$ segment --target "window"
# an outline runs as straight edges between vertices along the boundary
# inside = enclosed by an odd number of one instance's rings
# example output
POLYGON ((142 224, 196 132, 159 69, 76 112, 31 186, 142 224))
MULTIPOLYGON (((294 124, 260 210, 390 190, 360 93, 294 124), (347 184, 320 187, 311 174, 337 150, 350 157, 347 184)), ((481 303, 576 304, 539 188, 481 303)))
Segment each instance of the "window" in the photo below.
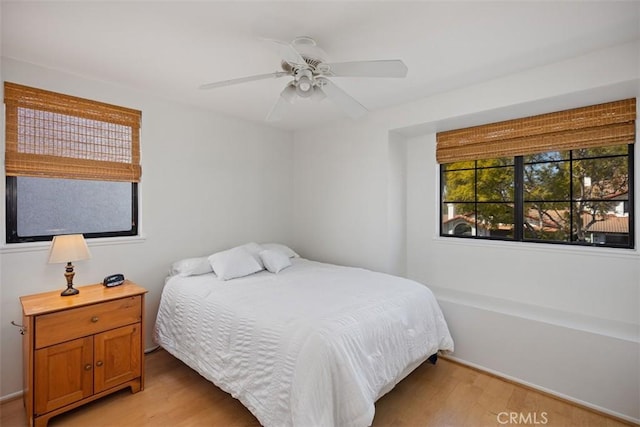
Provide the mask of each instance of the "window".
POLYGON ((6 242, 13 243, 47 240, 58 234, 83 233, 87 238, 136 235, 138 231, 138 183, 141 173, 139 162, 139 131, 141 115, 138 111, 5 82, 6 126, 6 242))
POLYGON ((556 243, 633 248, 633 212, 631 212, 632 162, 633 144, 617 146, 542 153, 518 157, 459 162, 441 165, 442 200, 441 235, 556 243))
POLYGON ((633 174, 635 131, 635 99, 506 122, 438 134, 439 157, 454 160, 441 162, 441 207, 440 236, 480 239, 492 239, 627 248, 634 248, 633 174), (552 122, 553 132, 540 132, 540 126, 535 127, 536 136, 525 134, 527 125, 552 122), (556 119, 557 114, 562 115, 562 121, 569 122, 570 134, 564 133, 556 119), (584 117, 599 119, 601 130, 591 123, 585 126, 584 117), (618 110, 622 103, 627 111, 618 110), (450 146, 456 153, 446 152, 450 146), (583 128, 576 132, 577 125, 583 128), (485 158, 493 154, 500 156, 485 158))

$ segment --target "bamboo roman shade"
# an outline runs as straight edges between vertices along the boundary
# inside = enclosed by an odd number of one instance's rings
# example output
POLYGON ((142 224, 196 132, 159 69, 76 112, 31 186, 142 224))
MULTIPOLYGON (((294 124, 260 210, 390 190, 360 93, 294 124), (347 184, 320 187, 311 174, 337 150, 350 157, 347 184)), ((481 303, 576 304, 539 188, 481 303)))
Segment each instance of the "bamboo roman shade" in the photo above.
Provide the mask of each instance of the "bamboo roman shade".
POLYGON ((507 121, 438 133, 437 140, 436 158, 439 163, 450 163, 459 161, 517 156, 550 151, 555 151, 635 143, 636 98, 624 100, 507 121))
POLYGON ((139 182, 141 176, 139 135, 141 116, 140 111, 6 82, 4 92, 6 108, 6 144, 5 167, 7 176, 23 176, 133 182, 139 182))

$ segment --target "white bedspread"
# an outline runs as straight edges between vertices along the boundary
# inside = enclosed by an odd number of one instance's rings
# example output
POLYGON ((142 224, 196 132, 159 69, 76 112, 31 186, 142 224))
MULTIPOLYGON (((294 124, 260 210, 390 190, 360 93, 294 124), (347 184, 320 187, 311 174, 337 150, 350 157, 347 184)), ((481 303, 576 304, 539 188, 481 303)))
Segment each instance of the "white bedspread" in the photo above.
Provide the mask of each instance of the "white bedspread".
POLYGON ((362 269, 342 267, 296 258, 292 266, 275 275, 265 271, 246 277, 223 282, 211 274, 188 277, 175 276, 168 279, 163 292, 154 333, 157 343, 209 380, 238 399, 267 427, 300 426, 369 426, 374 418, 374 402, 420 363, 439 350, 453 351, 453 342, 438 304, 429 288, 410 280, 362 269))

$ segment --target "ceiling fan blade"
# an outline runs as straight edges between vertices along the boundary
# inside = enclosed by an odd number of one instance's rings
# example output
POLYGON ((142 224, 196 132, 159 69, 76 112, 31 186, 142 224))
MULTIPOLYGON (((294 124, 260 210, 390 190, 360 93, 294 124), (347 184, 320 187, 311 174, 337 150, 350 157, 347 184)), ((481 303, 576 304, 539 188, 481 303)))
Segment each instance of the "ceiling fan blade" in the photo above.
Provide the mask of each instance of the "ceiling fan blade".
POLYGON ((265 38, 264 40, 275 44, 281 58, 286 62, 292 65, 305 66, 307 65, 304 59, 296 49, 289 43, 283 42, 279 40, 265 38))
POLYGON ((199 86, 199 89, 205 90, 210 89, 227 86, 259 80, 271 78, 278 78, 288 74, 287 72, 283 71, 279 71, 277 72, 257 75, 238 78, 227 80, 211 83, 206 84, 199 86))
POLYGON ((319 77, 315 80, 320 83, 321 90, 325 93, 327 97, 346 113, 346 114, 355 119, 359 118, 365 115, 369 111, 356 100, 341 89, 328 79, 321 77, 319 77))
POLYGON ((268 122, 278 121, 282 119, 288 107, 288 105, 292 100, 295 95, 295 88, 292 84, 288 84, 283 90, 280 95, 278 99, 267 116, 265 120, 268 122))
POLYGON ((325 75, 340 77, 396 77, 401 78, 407 76, 408 68, 401 60, 374 60, 372 61, 359 61, 321 64, 320 69, 325 75))

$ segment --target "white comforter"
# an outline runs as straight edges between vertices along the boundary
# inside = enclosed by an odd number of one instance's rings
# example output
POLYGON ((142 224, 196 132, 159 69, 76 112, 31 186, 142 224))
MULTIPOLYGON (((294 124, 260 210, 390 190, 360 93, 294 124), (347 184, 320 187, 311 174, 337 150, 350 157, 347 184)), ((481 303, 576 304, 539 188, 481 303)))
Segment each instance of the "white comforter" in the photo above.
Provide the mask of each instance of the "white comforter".
POLYGON ((264 426, 369 426, 374 418, 374 402, 420 363, 439 350, 453 351, 453 342, 440 309, 431 291, 425 286, 406 279, 366 270, 319 263, 299 258, 293 260, 293 265, 277 274, 265 271, 246 277, 223 282, 211 274, 198 276, 169 278, 164 288, 154 332, 156 342, 209 380, 241 401, 264 426))

